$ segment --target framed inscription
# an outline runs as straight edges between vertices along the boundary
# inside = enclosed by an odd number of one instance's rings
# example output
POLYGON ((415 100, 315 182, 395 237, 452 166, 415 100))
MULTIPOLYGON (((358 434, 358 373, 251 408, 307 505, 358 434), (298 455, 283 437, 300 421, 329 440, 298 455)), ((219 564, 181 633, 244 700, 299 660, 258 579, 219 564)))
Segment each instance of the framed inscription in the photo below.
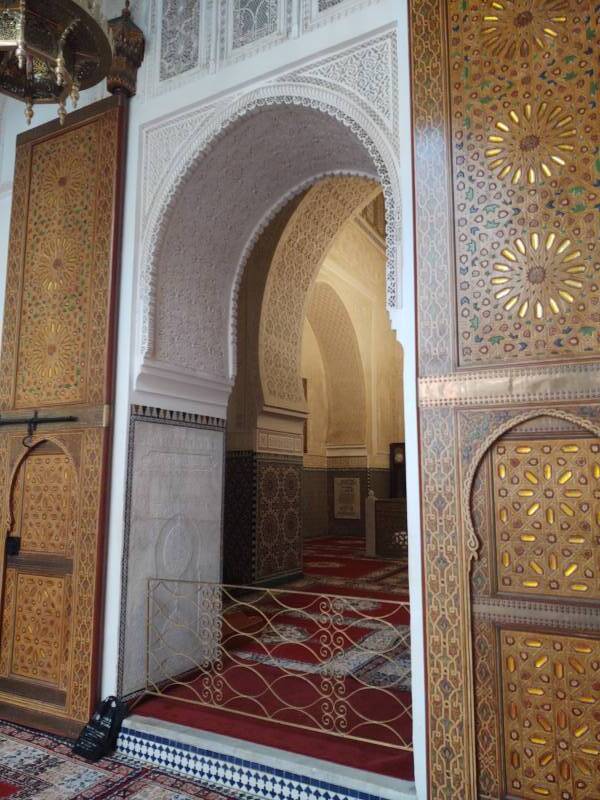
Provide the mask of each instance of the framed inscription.
POLYGON ((334 477, 334 516, 338 519, 361 519, 360 496, 360 478, 356 477, 334 477))

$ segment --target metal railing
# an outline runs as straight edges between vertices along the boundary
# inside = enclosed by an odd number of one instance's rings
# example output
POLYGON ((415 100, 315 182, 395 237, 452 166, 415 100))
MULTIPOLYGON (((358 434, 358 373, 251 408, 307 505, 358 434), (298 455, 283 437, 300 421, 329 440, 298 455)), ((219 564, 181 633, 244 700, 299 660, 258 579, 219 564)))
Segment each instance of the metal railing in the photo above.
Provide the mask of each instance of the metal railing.
POLYGON ((366 597, 351 597, 289 590, 160 579, 150 579, 148 587, 148 616, 146 682, 147 694, 289 726, 403 750, 412 750, 409 612, 408 602, 366 597))

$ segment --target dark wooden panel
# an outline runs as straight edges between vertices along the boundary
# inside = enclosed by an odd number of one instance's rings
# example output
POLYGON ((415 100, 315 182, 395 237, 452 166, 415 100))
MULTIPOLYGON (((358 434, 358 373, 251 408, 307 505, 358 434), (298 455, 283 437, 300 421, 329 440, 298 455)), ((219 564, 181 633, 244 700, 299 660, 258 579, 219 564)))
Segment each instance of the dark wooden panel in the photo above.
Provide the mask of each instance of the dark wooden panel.
POLYGON ((21 680, 17 678, 0 678, 0 691, 15 695, 19 697, 31 699, 50 704, 64 707, 66 699, 66 692, 61 690, 39 684, 35 684, 29 681, 21 680))

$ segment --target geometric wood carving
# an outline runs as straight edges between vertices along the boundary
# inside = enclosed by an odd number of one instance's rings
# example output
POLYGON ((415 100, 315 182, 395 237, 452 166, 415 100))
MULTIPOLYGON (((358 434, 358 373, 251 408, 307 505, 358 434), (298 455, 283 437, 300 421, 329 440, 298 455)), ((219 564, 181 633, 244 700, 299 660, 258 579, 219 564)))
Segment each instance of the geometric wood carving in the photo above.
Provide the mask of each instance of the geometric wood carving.
POLYGON ((476 618, 473 622, 474 679, 474 694, 477 731, 477 776, 479 793, 482 798, 500 798, 500 775, 501 771, 500 760, 501 721, 497 712, 499 707, 498 688, 498 661, 496 628, 493 622, 476 618))
POLYGON ((598 215, 600 166, 597 159, 599 121, 597 97, 597 5, 589 0, 537 0, 530 2, 479 0, 454 0, 448 3, 448 36, 450 69, 449 118, 452 122, 453 193, 454 197, 459 361, 464 365, 503 363, 535 359, 590 357, 597 353, 600 337, 598 318, 600 303, 598 215))
POLYGON ((546 798, 553 800, 591 800, 600 796, 600 641, 582 636, 567 636, 519 630, 500 629, 500 638, 505 744, 506 793, 511 797, 535 800, 546 798))
POLYGON ((98 404, 104 401, 106 378, 104 364, 111 335, 107 321, 110 306, 111 274, 108 268, 112 259, 115 188, 114 166, 118 158, 120 109, 113 107, 84 124, 63 130, 60 134, 18 144, 16 157, 13 206, 19 212, 12 215, 0 384, 0 402, 3 408, 33 408, 70 404, 98 404))
MULTIPOLYGON (((420 418, 423 547, 427 644, 429 793, 432 800, 451 798, 547 797, 569 798, 600 797, 599 787, 572 785, 562 797, 548 780, 549 794, 518 789, 505 782, 504 734, 489 716, 500 716, 500 652, 488 657, 488 628, 481 634, 481 618, 503 625, 527 624, 543 629, 554 615, 571 613, 584 626, 589 618, 597 624, 597 563, 587 592, 561 591, 569 577, 562 574, 558 588, 518 587, 502 586, 502 576, 514 580, 524 573, 510 572, 495 555, 501 533, 512 534, 496 516, 499 497, 490 453, 479 473, 472 518, 490 544, 472 573, 475 598, 474 618, 464 619, 471 600, 460 575, 471 570, 467 498, 455 475, 456 463, 471 464, 480 443, 524 410, 555 408, 569 398, 575 363, 598 357, 600 342, 600 269, 598 227, 599 192, 597 67, 598 5, 594 0, 415 0, 410 4, 418 305, 419 377, 461 390, 452 410, 448 395, 436 406, 422 402, 420 418), (475 653, 477 711, 472 725, 470 640, 475 653), (491 388, 498 379, 506 383, 504 397, 494 396, 491 388), (545 382, 548 361, 554 364, 556 383, 545 382), (461 410, 479 404, 480 412, 461 410)), ((597 419, 597 405, 590 404, 580 416, 597 419)), ((598 389, 590 379, 587 395, 597 404, 598 389)), ((518 562, 537 574, 527 563, 544 550, 518 562)), ((571 441, 570 431, 559 436, 571 441)))
MULTIPOLYGON (((18 465, 23 453, 22 432, 6 431, 0 438, 4 481, 8 478, 3 495, 10 494, 10 477, 17 467, 11 504, 14 519, 13 532, 21 538, 20 554, 6 558, 0 646, 0 698, 4 715, 10 715, 7 704, 45 714, 50 728, 73 734, 88 717, 94 693, 92 660, 95 646, 96 597, 100 575, 97 555, 104 485, 102 463, 107 441, 105 428, 92 427, 84 429, 74 427, 68 431, 60 430, 36 436, 30 454, 18 465), (47 469, 48 483, 42 477, 47 469)), ((44 717, 35 722, 44 726, 44 717)))
POLYGON ((63 640, 72 620, 65 613, 67 602, 65 581, 64 577, 53 577, 33 575, 22 573, 17 578, 14 625, 15 633, 10 672, 15 675, 55 685, 59 684, 64 651, 63 640))
POLYGON ((5 422, 40 411, 42 416, 74 416, 73 422, 39 426, 27 448, 22 440, 27 431, 23 424, 8 425, 0 435, 0 511, 3 522, 0 537, 9 534, 20 539, 19 555, 8 555, 0 571, 2 593, 0 673, 0 715, 27 721, 39 727, 71 735, 78 732, 96 702, 104 526, 108 486, 109 409, 113 392, 114 315, 117 277, 126 101, 116 96, 73 113, 63 126, 52 123, 21 135, 17 141, 0 378, 0 405, 5 422))
POLYGON ((19 472, 13 499, 13 512, 19 511, 19 518, 15 520, 21 540, 21 551, 36 552, 73 557, 76 502, 76 477, 69 457, 60 451, 56 453, 36 454, 36 458, 28 458, 19 472), (27 491, 23 496, 23 484, 27 485, 27 491))
POLYGON ((579 600, 600 599, 600 443, 596 438, 573 438, 555 439, 503 439, 493 447, 493 487, 498 591, 528 595, 567 597, 579 600))

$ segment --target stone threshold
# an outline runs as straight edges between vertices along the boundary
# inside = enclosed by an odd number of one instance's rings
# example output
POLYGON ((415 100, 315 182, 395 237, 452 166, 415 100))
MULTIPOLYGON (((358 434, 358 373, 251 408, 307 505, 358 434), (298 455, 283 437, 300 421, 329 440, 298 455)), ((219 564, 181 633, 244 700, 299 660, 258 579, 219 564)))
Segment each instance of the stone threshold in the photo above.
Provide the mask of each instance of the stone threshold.
POLYGON ((416 791, 413 783, 281 750, 148 717, 132 715, 124 721, 117 743, 117 752, 124 756, 164 769, 171 770, 188 778, 204 782, 214 788, 264 800, 416 800, 416 791))

